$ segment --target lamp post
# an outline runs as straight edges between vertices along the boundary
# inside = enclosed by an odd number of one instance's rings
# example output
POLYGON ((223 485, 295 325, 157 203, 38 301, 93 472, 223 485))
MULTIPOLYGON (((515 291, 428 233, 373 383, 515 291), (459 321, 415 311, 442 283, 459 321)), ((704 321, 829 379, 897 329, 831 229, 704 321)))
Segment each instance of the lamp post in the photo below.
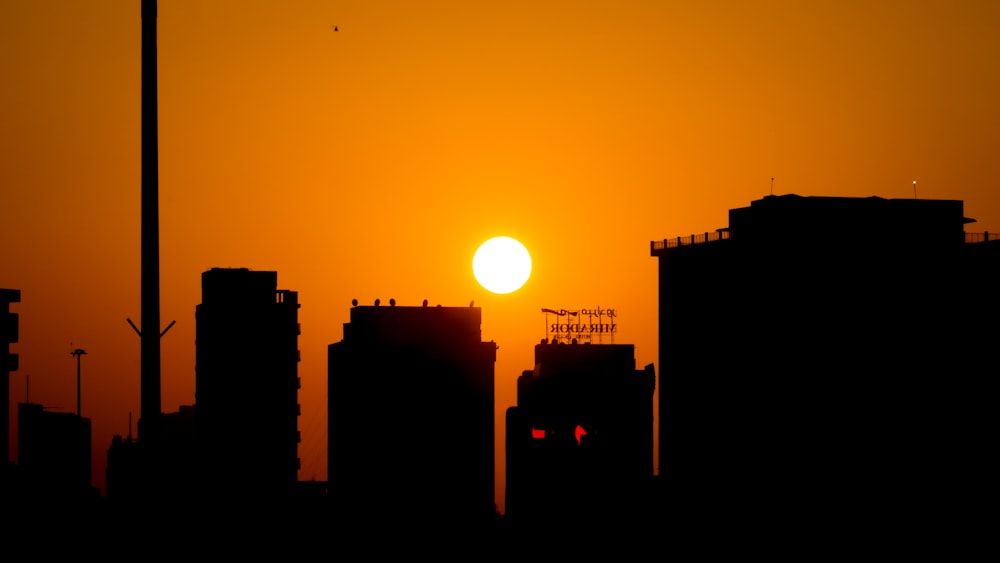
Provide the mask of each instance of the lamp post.
POLYGON ((81 356, 87 354, 85 350, 78 348, 72 351, 71 355, 76 357, 77 363, 77 405, 76 412, 78 416, 81 416, 81 356))

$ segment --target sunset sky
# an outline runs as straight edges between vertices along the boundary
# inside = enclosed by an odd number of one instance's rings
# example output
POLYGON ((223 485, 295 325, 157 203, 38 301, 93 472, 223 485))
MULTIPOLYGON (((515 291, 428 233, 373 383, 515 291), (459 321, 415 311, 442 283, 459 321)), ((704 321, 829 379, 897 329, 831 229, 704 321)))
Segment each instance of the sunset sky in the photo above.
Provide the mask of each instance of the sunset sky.
MULTIPOLYGON (((503 508, 504 410, 515 403, 515 379, 533 364, 533 347, 545 334, 543 308, 615 308, 619 326, 614 343, 635 344, 637 369, 654 362, 658 376, 656 260, 649 253, 650 240, 713 231, 728 224, 728 211, 771 193, 898 198, 919 198, 964 200, 969 232, 1000 231, 1000 3, 993 1, 508 1, 160 0, 158 20, 161 320, 176 323, 162 339, 162 408, 166 413, 194 403, 195 307, 201 300, 201 272, 216 266, 278 271, 279 287, 300 292, 301 479, 326 480, 326 346, 340 340, 352 300, 482 306, 482 337, 499 345, 496 367, 497 500, 503 508), (496 235, 514 236, 532 252, 534 271, 524 288, 506 295, 489 294, 473 278, 472 256, 480 243, 496 235)), ((57 410, 76 410, 76 361, 69 351, 82 347, 82 411, 93 423, 94 485, 104 487, 104 459, 113 434, 126 434, 139 415, 139 339, 125 319, 140 323, 140 0, 4 0, 0 8, 0 287, 20 289, 20 370, 11 375, 12 431, 16 431, 16 405, 27 397, 57 410)))

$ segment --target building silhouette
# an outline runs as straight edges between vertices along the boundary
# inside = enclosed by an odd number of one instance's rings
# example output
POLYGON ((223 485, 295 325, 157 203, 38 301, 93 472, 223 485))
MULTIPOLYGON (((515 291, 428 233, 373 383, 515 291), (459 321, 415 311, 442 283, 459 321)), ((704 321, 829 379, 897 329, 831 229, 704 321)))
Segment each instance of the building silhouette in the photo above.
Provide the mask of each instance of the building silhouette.
POLYGON ((245 497, 282 498, 294 494, 299 467, 298 448, 299 333, 297 292, 278 288, 276 271, 252 271, 246 268, 214 268, 202 273, 202 302, 196 306, 196 390, 194 420, 197 439, 197 471, 201 485, 199 494, 245 497))
POLYGON ((396 306, 394 299, 386 306, 377 300, 373 306, 357 305, 350 309, 350 322, 344 324, 343 339, 328 346, 328 480, 331 508, 358 527, 405 525, 406 529, 418 526, 449 534, 493 530, 496 513, 494 494, 494 371, 497 344, 480 340, 481 308, 471 307, 396 306))
POLYGON ((562 343, 543 341, 535 346, 535 368, 524 371, 517 381, 517 404, 506 410, 506 494, 505 526, 516 535, 547 534, 555 527, 580 530, 605 529, 612 523, 636 522, 648 517, 653 474, 653 398, 655 375, 652 363, 641 370, 636 369, 633 345, 621 344, 562 343))
POLYGON ((18 354, 10 351, 10 345, 19 342, 19 318, 17 313, 10 310, 11 303, 20 303, 20 290, 0 288, 0 335, 0 391, 0 427, 0 448, 2 448, 5 473, 7 464, 11 462, 10 449, 10 373, 18 370, 19 365, 18 354))
POLYGON ((97 497, 101 490, 92 486, 91 471, 91 420, 74 413, 46 410, 41 404, 24 402, 18 404, 18 465, 22 479, 22 493, 36 500, 45 500, 65 506, 71 506, 71 502, 97 497))
POLYGON ((149 443, 136 440, 130 431, 124 436, 120 434, 114 435, 106 455, 105 478, 105 496, 125 505, 154 500, 162 502, 178 502, 182 500, 189 500, 206 493, 201 488, 201 461, 198 456, 195 422, 195 406, 182 404, 176 412, 162 413, 159 419, 161 433, 155 449, 155 458, 150 451, 149 443), (155 481, 149 479, 152 474, 156 476, 155 481))
POLYGON ((659 471, 668 500, 704 504, 745 500, 801 506, 879 507, 897 514, 953 506, 955 502, 982 494, 997 469, 986 446, 995 442, 991 413, 995 384, 998 294, 985 287, 999 272, 1000 244, 985 235, 967 235, 962 200, 769 196, 729 212, 729 227, 701 235, 651 242, 650 254, 658 259, 660 385, 659 390, 659 471))
POLYGON ((106 455, 105 478, 105 496, 117 502, 124 501, 133 502, 140 499, 145 485, 144 478, 146 474, 143 464, 138 443, 134 438, 131 432, 124 436, 117 434, 113 436, 106 455))

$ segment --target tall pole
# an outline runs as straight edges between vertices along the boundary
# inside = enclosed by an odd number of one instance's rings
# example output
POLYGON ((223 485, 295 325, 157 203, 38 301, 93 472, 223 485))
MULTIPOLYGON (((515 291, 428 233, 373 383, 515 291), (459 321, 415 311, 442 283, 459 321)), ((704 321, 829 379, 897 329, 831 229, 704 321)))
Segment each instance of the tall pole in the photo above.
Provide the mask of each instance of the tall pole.
POLYGON ((157 0, 141 0, 142 38, 141 73, 142 78, 141 151, 141 327, 141 363, 139 441, 159 442, 161 408, 160 369, 160 310, 158 212, 158 131, 157 72, 157 0))
POLYGON ((88 353, 84 350, 79 348, 72 351, 70 354, 76 357, 77 365, 77 401, 76 412, 77 416, 81 416, 81 356, 88 353))

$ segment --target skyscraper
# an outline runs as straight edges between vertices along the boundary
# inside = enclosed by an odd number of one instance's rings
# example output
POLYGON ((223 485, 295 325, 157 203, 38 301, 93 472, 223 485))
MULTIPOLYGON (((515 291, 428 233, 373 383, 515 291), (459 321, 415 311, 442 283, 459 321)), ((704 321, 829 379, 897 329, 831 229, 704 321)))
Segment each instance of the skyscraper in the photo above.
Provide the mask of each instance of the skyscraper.
POLYGON ((363 526, 389 523, 428 526, 448 532, 492 530, 495 516, 494 485, 494 370, 497 344, 480 340, 481 309, 477 307, 398 306, 391 300, 389 305, 355 306, 350 310, 350 322, 344 324, 343 339, 328 346, 329 495, 334 509, 363 526))
POLYGON ((298 447, 299 333, 297 292, 277 288, 277 272, 255 271, 245 268, 214 268, 202 273, 202 303, 196 307, 196 387, 195 422, 198 445, 198 471, 202 480, 202 494, 279 497, 293 494, 299 468, 298 447))

